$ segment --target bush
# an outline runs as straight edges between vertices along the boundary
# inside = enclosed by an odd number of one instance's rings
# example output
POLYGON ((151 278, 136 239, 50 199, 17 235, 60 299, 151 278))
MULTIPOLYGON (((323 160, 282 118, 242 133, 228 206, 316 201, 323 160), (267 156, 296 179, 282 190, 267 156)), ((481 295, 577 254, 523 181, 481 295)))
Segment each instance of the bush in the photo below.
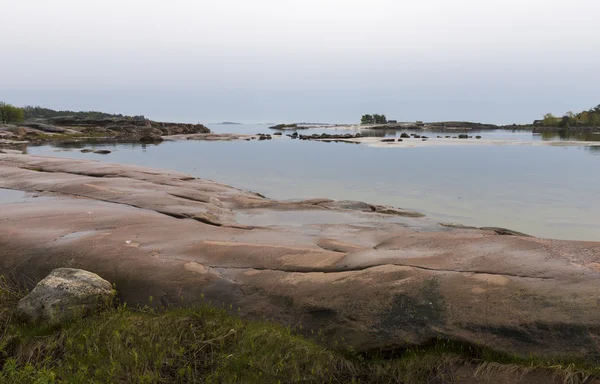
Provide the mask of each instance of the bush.
POLYGON ((23 121, 24 117, 24 113, 22 109, 0 101, 0 123, 17 123, 23 121))

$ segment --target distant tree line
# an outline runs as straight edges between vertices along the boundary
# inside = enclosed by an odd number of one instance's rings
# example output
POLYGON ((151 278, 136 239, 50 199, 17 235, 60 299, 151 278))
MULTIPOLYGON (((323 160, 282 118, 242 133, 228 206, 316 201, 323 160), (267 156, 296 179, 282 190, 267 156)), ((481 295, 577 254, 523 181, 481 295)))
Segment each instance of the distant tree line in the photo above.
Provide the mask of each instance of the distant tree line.
POLYGON ((583 111, 576 114, 572 112, 568 112, 561 117, 557 117, 550 113, 546 114, 541 122, 543 126, 567 128, 571 127, 582 126, 600 127, 600 105, 597 106, 586 111, 583 111))
POLYGON ((374 114, 372 115, 366 114, 362 116, 361 120, 361 124, 386 124, 387 120, 385 115, 374 114))
POLYGON ((145 120, 144 115, 132 116, 128 116, 120 114, 112 114, 96 111, 67 111, 69 110, 58 111, 37 106, 26 106, 22 108, 25 119, 38 118, 49 118, 63 116, 71 116, 86 119, 98 119, 111 118, 131 120, 145 120))

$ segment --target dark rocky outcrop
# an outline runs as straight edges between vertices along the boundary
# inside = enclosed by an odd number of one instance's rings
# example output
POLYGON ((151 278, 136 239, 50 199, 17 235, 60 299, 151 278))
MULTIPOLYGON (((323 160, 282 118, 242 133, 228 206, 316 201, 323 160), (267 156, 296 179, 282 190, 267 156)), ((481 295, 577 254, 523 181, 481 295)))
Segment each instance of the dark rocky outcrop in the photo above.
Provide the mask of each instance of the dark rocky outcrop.
POLYGON ((307 129, 310 127, 306 126, 298 126, 298 124, 280 124, 273 126, 269 127, 270 129, 285 130, 307 129))
POLYGON ((162 141, 162 136, 189 134, 203 134, 210 133, 210 130, 203 125, 199 124, 170 123, 147 120, 119 119, 111 118, 89 119, 70 116, 62 116, 43 119, 36 119, 20 124, 24 127, 31 129, 27 134, 26 138, 39 141, 40 133, 48 134, 43 140, 50 140, 54 137, 64 138, 70 136, 83 137, 87 135, 95 137, 113 138, 117 140, 138 141, 146 143, 154 143, 162 141))

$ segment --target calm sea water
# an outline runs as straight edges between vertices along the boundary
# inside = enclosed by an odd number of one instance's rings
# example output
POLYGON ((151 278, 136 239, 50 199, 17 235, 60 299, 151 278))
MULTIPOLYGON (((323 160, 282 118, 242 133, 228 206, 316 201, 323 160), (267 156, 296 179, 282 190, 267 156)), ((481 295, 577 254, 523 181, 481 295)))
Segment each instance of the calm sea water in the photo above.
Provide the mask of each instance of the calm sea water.
MULTIPOLYGON (((278 199, 290 199, 320 197, 357 200, 418 210, 439 221, 479 226, 500 226, 542 237, 565 239, 600 240, 600 147, 512 146, 508 145, 442 146, 411 148, 374 148, 363 145, 292 140, 285 138, 270 141, 212 142, 186 141, 162 143, 158 145, 124 144, 88 144, 30 147, 26 150, 31 154, 86 159, 172 169, 257 192, 278 199), (114 151, 110 155, 82 154, 77 148, 107 148, 114 151)), ((485 137, 524 141, 570 139, 551 136, 542 137, 527 131, 488 131, 477 133, 485 137)), ((268 133, 268 125, 210 125, 215 132, 268 133)), ((310 130, 306 133, 344 133, 348 130, 310 130)), ((396 131, 367 133, 374 135, 399 135, 396 131)), ((574 138, 580 140, 600 140, 600 135, 574 138)), ((429 138, 448 133, 428 132, 429 138)))

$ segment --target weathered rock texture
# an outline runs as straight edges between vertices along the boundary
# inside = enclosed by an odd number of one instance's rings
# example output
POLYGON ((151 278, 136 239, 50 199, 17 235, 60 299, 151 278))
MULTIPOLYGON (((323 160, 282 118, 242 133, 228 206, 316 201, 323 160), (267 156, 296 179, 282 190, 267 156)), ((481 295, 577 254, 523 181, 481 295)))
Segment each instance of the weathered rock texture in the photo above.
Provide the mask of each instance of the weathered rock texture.
POLYGON ((187 305, 204 299, 238 308, 241 314, 253 318, 267 317, 284 324, 301 325, 306 332, 321 330, 326 342, 344 341, 359 350, 388 349, 429 342, 439 337, 463 341, 514 354, 571 355, 598 360, 600 355, 600 242, 561 241, 509 235, 504 231, 445 227, 426 219, 382 214, 386 210, 366 204, 317 199, 305 201, 275 201, 256 194, 175 172, 97 162, 0 154, 0 187, 56 195, 55 199, 0 205, 0 271, 14 271, 37 281, 59 266, 90 270, 117 284, 120 298, 131 304, 148 302, 150 296, 163 305, 187 305))
POLYGON ((17 315, 26 322, 56 325, 75 318, 87 315, 110 303, 113 297, 113 290, 111 284, 94 273, 79 269, 61 268, 52 271, 49 276, 40 281, 30 293, 18 302, 17 315))

